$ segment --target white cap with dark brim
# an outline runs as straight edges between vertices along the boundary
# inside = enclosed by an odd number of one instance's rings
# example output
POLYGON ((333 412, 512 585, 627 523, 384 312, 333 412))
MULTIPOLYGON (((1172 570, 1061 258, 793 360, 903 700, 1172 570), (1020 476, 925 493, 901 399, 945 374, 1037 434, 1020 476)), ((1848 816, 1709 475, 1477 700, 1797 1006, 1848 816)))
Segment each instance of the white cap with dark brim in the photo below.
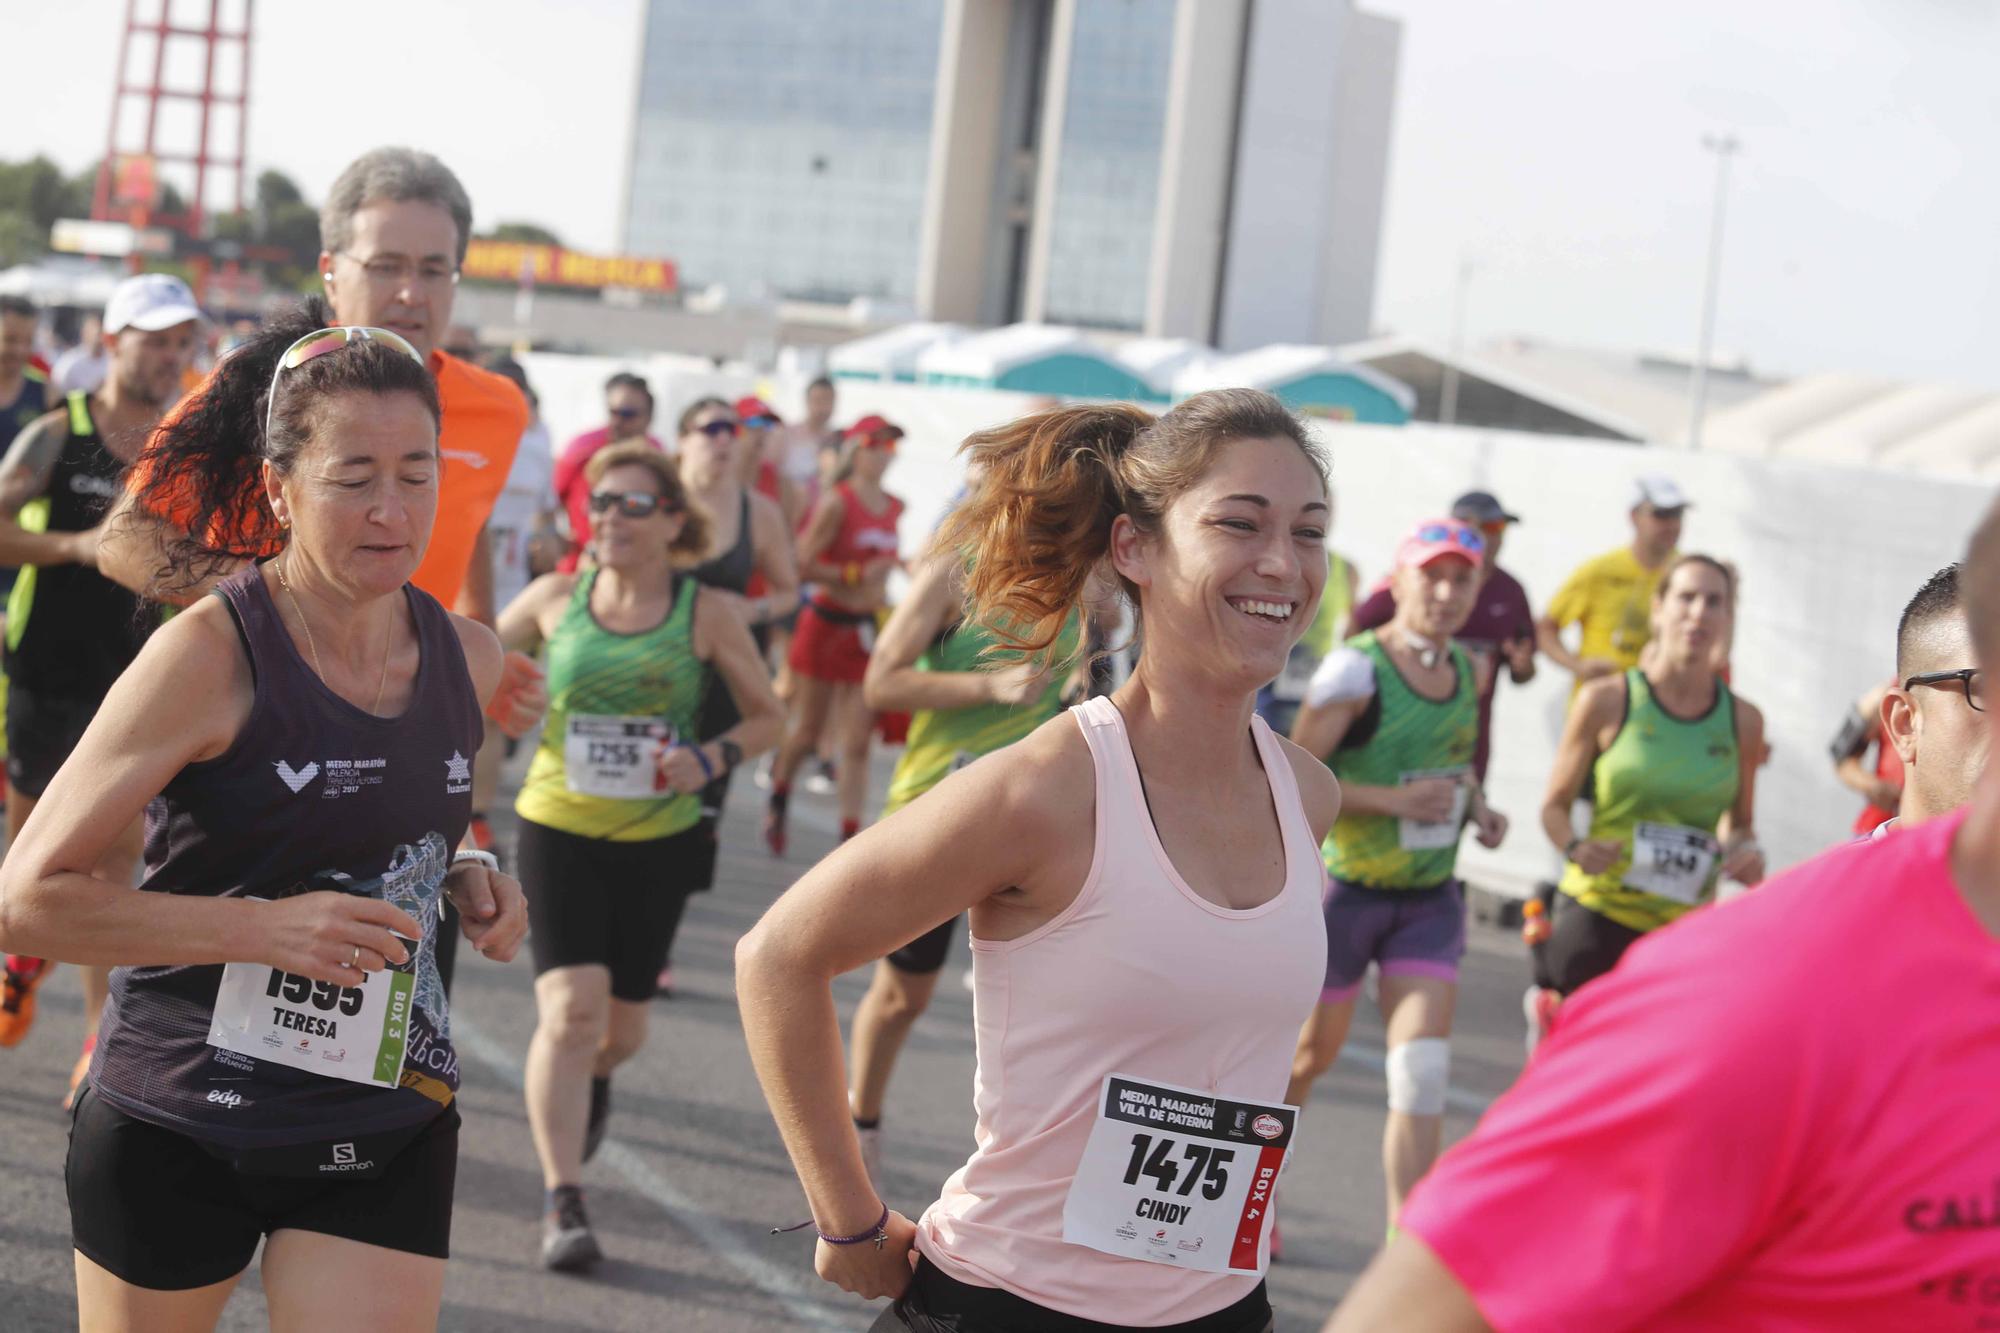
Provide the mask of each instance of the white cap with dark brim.
POLYGON ((192 292, 180 278, 165 273, 145 273, 126 278, 115 287, 102 317, 105 333, 115 333, 128 329, 150 332, 164 330, 191 321, 201 321, 204 316, 192 292))
POLYGON ((1644 474, 1635 479, 1631 507, 1636 508, 1641 505, 1649 505, 1656 510, 1678 510, 1690 507, 1691 503, 1679 486, 1672 478, 1659 474, 1644 474))

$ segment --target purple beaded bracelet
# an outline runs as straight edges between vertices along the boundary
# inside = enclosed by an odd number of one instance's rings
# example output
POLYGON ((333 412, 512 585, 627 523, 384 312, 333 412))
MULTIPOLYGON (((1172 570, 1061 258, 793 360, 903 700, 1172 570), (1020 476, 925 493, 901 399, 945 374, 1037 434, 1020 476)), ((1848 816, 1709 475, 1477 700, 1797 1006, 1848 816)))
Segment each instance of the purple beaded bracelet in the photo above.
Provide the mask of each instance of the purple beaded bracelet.
POLYGON ((886 1203, 878 1220, 871 1228, 851 1236, 842 1237, 830 1236, 818 1230, 815 1221, 811 1219, 789 1227, 771 1229, 771 1235, 784 1234, 813 1226, 820 1240, 832 1245, 840 1246, 853 1245, 872 1240, 879 1251, 887 1241, 886 1226, 890 1210, 886 1203))

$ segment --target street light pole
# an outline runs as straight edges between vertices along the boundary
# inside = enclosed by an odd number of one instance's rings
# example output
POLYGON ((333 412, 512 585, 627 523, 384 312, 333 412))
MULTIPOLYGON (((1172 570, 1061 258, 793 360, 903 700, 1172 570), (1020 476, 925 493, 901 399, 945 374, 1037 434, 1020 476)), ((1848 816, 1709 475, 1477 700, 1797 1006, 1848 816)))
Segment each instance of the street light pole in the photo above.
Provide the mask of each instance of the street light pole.
POLYGON ((1732 134, 1702 136, 1702 147, 1716 156, 1716 173, 1704 295, 1695 361, 1692 371, 1690 391, 1691 403, 1687 445, 1692 450, 1700 450, 1705 413, 1709 364, 1711 360, 1716 311, 1730 159, 1741 150, 1741 142, 1732 134))
POLYGON ((1466 295, 1475 266, 1469 258, 1461 256, 1456 281, 1448 358, 1441 383, 1439 417, 1440 423, 1447 426, 1455 424, 1460 374, 1458 363, 1462 357, 1466 295))

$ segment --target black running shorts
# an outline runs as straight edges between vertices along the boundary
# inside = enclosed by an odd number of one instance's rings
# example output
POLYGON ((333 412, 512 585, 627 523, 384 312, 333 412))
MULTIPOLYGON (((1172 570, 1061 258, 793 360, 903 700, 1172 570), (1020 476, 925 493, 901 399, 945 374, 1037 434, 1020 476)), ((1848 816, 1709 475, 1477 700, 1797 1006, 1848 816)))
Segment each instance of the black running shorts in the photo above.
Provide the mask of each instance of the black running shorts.
POLYGON ((528 901, 535 975, 565 966, 602 965, 610 970, 613 997, 639 1003, 652 1000, 696 874, 705 863, 712 833, 699 824, 677 835, 644 841, 624 842, 578 836, 522 819, 518 821, 516 869, 528 901))
POLYGON ((958 918, 954 917, 886 956, 889 964, 901 972, 914 975, 929 975, 939 971, 947 959, 958 918))
POLYGON ((6 698, 7 776, 11 785, 28 797, 39 799, 77 744, 102 702, 102 696, 71 696, 36 693, 11 685, 6 698))
POLYGON ((1588 908, 1567 893, 1556 893, 1554 918, 1550 936, 1543 946, 1543 971, 1547 985, 1566 996, 1615 967, 1630 946, 1645 935, 1588 908))
POLYGON ((442 1260, 448 1257, 460 1117, 452 1106, 399 1144, 395 1158, 372 1172, 354 1143, 323 1144, 329 1172, 325 1177, 252 1175, 183 1134, 130 1116, 101 1100, 87 1085, 74 1108, 66 1176, 74 1248, 124 1282, 152 1290, 190 1290, 224 1281, 246 1270, 262 1237, 286 1229, 319 1233, 442 1260))
MULTIPOLYGON (((952 1278, 921 1257, 909 1288, 870 1326, 870 1333, 1023 1333, 1126 1333, 1128 1326, 1081 1318, 1052 1310, 1001 1289, 971 1285, 952 1278)), ((1149 1327, 1148 1333, 1272 1333, 1275 1318, 1262 1282, 1239 1301, 1210 1315, 1169 1325, 1149 1327)))

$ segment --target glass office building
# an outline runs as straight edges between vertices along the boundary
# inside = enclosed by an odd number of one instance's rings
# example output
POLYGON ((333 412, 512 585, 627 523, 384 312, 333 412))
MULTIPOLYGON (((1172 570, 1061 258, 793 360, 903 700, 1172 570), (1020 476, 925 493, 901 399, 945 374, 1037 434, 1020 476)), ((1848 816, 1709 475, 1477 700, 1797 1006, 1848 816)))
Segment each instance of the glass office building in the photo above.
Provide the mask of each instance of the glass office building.
POLYGON ((1128 329, 1139 329, 1144 323, 1174 35, 1175 6, 1148 0, 1077 0, 1052 212, 1045 312, 1051 322, 1128 329))
POLYGON ((672 257, 689 291, 721 283, 736 297, 763 295, 837 301, 863 295, 906 303, 914 298, 918 241, 924 205, 942 10, 938 0, 731 0, 649 0, 626 207, 624 252, 672 257))
POLYGON ((862 296, 912 308, 925 320, 984 325, 1037 322, 1195 339, 1233 351, 1277 341, 1334 345, 1369 334, 1401 26, 1339 0, 710 0, 649 0, 626 209, 625 250, 675 259, 689 291, 720 283, 734 300, 767 296, 841 303, 862 296))

